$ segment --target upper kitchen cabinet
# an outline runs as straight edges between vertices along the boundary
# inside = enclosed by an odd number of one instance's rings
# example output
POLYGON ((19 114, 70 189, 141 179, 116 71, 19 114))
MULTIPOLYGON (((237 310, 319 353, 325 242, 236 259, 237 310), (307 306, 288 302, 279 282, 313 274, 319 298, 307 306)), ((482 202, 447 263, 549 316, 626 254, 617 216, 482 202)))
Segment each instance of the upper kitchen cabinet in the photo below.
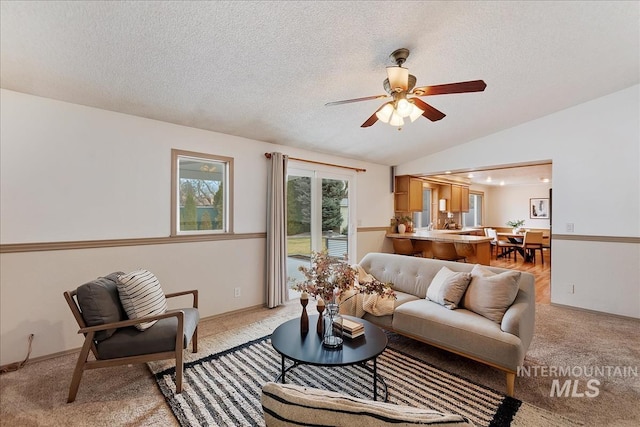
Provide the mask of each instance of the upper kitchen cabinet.
POLYGON ((407 175, 395 177, 395 191, 394 195, 396 212, 418 212, 423 210, 423 180, 407 175))
POLYGON ((447 207, 449 212, 469 212, 469 187, 456 184, 445 184, 441 186, 441 198, 447 199, 447 207))

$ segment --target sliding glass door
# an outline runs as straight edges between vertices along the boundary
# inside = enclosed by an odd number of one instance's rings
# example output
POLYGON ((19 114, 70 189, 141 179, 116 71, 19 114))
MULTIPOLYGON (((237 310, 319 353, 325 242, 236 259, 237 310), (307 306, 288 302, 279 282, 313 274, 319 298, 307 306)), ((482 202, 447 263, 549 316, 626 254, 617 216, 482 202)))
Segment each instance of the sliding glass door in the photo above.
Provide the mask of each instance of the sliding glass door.
POLYGON ((287 182, 287 231, 288 257, 287 261, 289 278, 302 279, 301 273, 297 270, 300 265, 309 265, 311 253, 327 250, 329 255, 351 262, 352 254, 355 254, 355 240, 352 235, 354 221, 353 202, 354 193, 352 176, 332 173, 326 171, 289 167, 287 182))

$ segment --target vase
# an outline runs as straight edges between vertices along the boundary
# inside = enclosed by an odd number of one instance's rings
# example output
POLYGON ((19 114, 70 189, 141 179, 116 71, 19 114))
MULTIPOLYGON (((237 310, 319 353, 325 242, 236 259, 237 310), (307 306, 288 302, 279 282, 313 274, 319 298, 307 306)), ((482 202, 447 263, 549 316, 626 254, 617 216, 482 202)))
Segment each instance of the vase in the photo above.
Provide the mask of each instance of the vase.
POLYGON ((339 312, 339 305, 334 303, 326 305, 323 320, 324 318, 324 328, 323 345, 325 348, 334 349, 341 348, 343 343, 343 329, 342 325, 343 321, 342 317, 339 312))
POLYGON ((406 229, 406 225, 404 224, 398 224, 397 229, 398 227, 398 233, 402 234, 405 233, 406 229))
POLYGON ((308 314, 306 310, 306 307, 308 303, 308 297, 306 298, 302 298, 301 296, 300 302, 302 306, 302 311, 300 323, 300 328, 301 334, 305 334, 308 333, 309 327, 309 323, 308 314))

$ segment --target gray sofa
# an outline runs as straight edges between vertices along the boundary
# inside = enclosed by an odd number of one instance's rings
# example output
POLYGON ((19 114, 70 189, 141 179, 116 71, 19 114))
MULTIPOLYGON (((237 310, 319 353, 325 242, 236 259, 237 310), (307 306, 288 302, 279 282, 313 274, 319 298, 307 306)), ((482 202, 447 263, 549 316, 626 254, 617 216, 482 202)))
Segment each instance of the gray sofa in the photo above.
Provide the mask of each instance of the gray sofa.
MULTIPOLYGON (((517 293, 514 301, 507 309, 499 323, 463 307, 452 310, 425 298, 429 287, 434 277, 443 266, 455 272, 470 272, 474 268, 473 264, 453 262, 383 253, 368 253, 359 263, 364 270, 382 282, 391 282, 397 295, 393 315, 375 316, 366 312, 363 318, 381 327, 486 364, 506 372, 506 395, 513 396, 517 367, 522 365, 527 350, 533 337, 535 316, 535 298, 534 275, 521 271, 517 283, 517 293)), ((514 270, 486 267, 496 274, 514 270)))

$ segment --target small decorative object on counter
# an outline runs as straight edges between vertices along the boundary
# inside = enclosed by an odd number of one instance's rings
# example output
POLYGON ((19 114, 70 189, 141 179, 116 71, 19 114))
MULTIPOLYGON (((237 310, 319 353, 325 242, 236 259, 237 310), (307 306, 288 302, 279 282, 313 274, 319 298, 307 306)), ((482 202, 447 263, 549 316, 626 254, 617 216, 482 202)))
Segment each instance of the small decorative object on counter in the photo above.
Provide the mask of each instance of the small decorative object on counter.
POLYGON ((402 234, 405 233, 406 229, 406 225, 401 223, 397 225, 398 231, 398 233, 402 234))
POLYGON ((308 296, 307 292, 303 292, 300 298, 300 302, 302 306, 302 311, 300 327, 301 334, 305 334, 308 333, 309 327, 309 322, 308 315, 306 309, 306 307, 308 303, 308 296))
POLYGON ((316 327, 317 333, 320 337, 323 337, 324 332, 323 321, 323 312, 325 309, 325 303, 323 299, 319 298, 317 302, 318 319, 316 327))

